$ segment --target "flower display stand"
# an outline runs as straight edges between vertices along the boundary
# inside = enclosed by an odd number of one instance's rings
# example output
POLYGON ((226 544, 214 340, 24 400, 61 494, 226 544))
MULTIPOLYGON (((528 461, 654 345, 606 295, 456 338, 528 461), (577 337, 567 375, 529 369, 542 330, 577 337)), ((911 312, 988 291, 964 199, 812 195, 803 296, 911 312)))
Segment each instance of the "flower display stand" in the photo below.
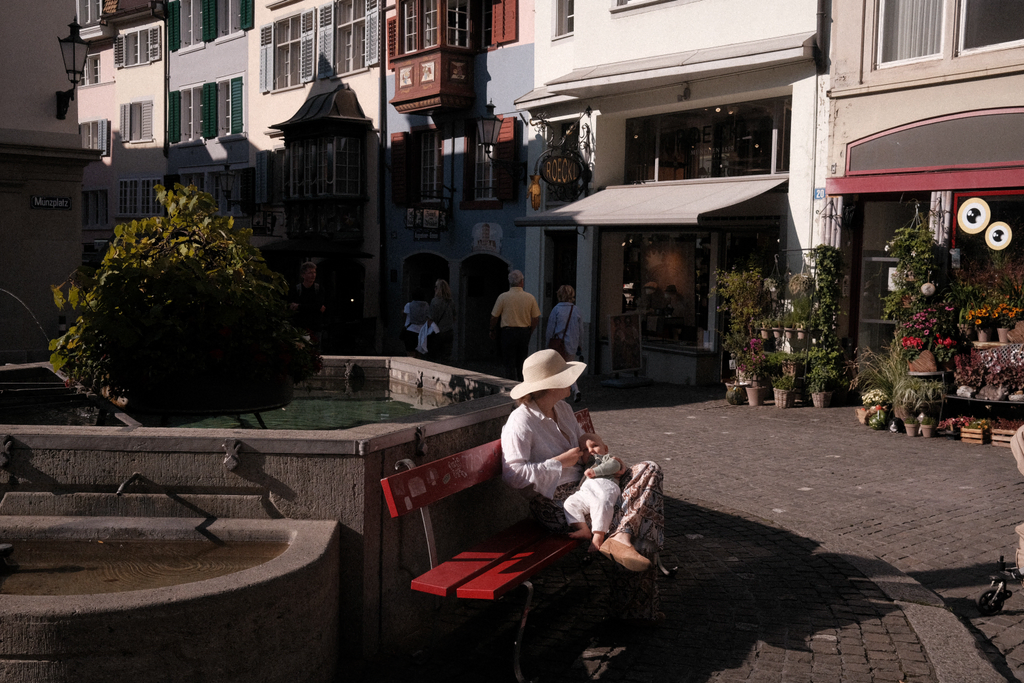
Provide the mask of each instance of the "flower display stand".
POLYGON ((961 439, 964 443, 977 444, 986 444, 990 442, 991 438, 990 430, 982 429, 973 429, 964 427, 960 429, 961 439))
POLYGON ((1012 438, 1016 432, 1016 430, 1008 429, 999 429, 993 428, 991 431, 991 441, 992 445, 1010 448, 1012 438))

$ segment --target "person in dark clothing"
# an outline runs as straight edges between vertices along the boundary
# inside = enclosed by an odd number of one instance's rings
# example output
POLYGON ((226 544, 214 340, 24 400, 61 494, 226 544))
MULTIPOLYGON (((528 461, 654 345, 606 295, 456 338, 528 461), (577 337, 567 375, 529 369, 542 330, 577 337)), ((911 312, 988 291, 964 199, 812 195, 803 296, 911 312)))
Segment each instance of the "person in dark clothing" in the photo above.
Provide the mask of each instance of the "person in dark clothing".
POLYGON ((294 313, 294 321, 295 325, 308 331, 314 343, 319 347, 322 337, 326 307, 325 294, 320 285, 315 282, 317 273, 316 263, 306 262, 300 268, 301 283, 297 284, 289 293, 289 307, 294 313))

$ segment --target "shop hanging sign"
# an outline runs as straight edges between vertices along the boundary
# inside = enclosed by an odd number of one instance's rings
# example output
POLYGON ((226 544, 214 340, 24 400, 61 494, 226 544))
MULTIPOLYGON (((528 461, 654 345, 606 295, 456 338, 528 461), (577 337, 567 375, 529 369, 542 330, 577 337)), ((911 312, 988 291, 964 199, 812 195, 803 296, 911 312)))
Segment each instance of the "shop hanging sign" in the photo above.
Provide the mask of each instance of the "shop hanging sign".
POLYGON ((551 189, 557 199, 563 201, 574 201, 583 193, 589 181, 590 172, 586 163, 578 153, 572 150, 556 149, 549 151, 541 157, 538 163, 540 177, 551 189))
POLYGON ((976 234, 982 232, 989 224, 991 217, 991 211, 989 206, 986 201, 980 198, 971 198, 964 202, 960 207, 958 213, 958 225, 965 233, 972 234, 976 234))

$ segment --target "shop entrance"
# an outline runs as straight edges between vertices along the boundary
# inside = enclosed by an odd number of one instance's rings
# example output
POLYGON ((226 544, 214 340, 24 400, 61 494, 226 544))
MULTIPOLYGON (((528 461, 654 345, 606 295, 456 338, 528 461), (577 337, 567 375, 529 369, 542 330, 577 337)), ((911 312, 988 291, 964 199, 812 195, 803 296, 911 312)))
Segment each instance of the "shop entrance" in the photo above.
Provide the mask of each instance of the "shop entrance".
POLYGON ((459 348, 464 350, 463 356, 465 360, 492 360, 496 362, 500 359, 495 342, 489 335, 490 314, 498 295, 508 290, 508 279, 509 267, 506 262, 496 256, 481 254, 468 257, 462 264, 460 282, 460 302, 457 302, 460 318, 456 321, 457 337, 460 341, 459 348))

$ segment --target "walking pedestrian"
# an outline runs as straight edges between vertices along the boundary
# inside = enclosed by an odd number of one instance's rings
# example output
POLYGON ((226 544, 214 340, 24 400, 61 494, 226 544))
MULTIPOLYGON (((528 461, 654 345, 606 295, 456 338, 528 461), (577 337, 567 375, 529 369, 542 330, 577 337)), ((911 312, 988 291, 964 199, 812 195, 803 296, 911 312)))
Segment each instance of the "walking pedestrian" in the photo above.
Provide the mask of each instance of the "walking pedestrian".
MULTIPOLYGON (((553 308, 549 317, 546 329, 546 346, 559 352, 565 361, 576 361, 579 354, 582 326, 582 319, 578 309, 575 305, 575 289, 566 283, 557 289, 556 296, 559 303, 553 308)), ((580 402, 582 397, 577 382, 572 383, 571 392, 574 402, 580 402)))
POLYGON ((452 349, 454 332, 453 328, 456 314, 449 284, 444 279, 438 279, 435 284, 434 296, 430 303, 430 317, 437 326, 440 331, 430 339, 430 359, 442 362, 450 361, 452 349))
POLYGON ((316 281, 317 273, 317 265, 312 262, 304 262, 300 268, 301 281, 289 292, 289 309, 294 312, 294 321, 296 326, 305 329, 309 332, 312 341, 319 349, 324 328, 324 314, 326 310, 326 304, 325 293, 316 281))
POLYGON ((508 279, 510 287, 508 291, 499 295, 491 312, 490 327, 490 336, 499 340, 506 378, 522 381, 522 366, 529 353, 529 343, 534 329, 538 326, 540 317, 539 307, 533 295, 523 290, 524 277, 521 271, 515 269, 509 273, 508 279))

